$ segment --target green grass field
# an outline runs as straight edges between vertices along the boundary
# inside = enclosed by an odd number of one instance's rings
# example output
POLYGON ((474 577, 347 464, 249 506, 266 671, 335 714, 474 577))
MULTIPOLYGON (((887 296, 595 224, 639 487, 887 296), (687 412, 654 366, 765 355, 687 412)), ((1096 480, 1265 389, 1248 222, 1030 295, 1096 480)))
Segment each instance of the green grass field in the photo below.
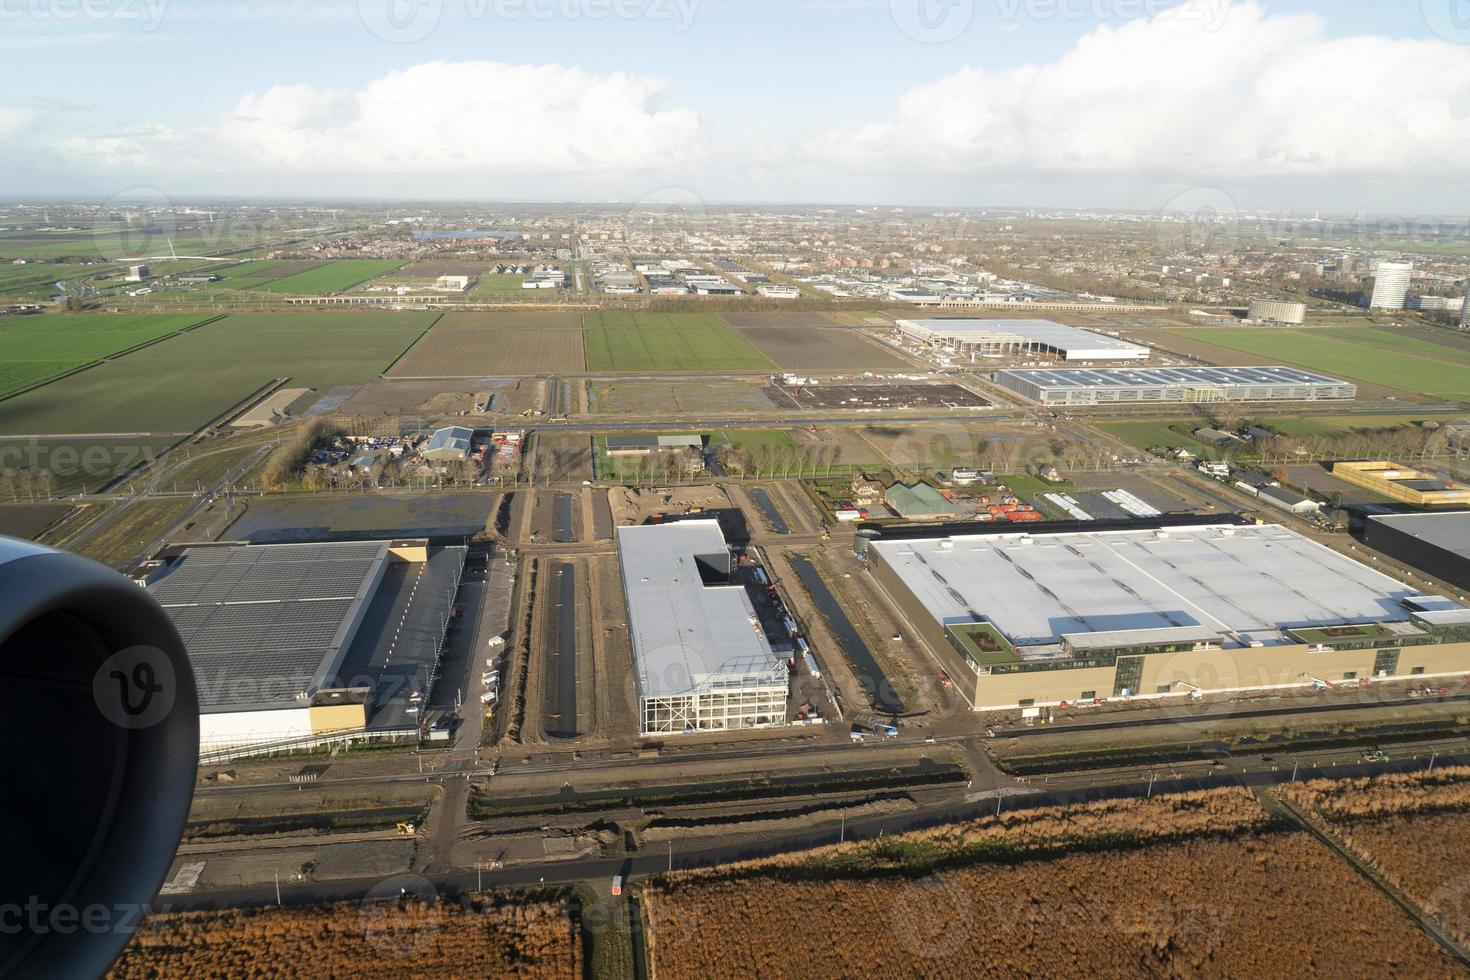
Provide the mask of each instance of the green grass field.
POLYGON ((518 294, 522 291, 522 287, 525 277, 519 275, 499 274, 490 273, 482 277, 472 291, 476 293, 513 293, 518 294))
MULTIPOLYGON (((1219 459, 1224 456, 1219 450, 1169 428, 1169 423, 1141 421, 1137 422, 1098 422, 1098 428, 1140 449, 1165 448, 1171 449, 1184 448, 1202 459, 1219 459)), ((1205 425, 1204 421, 1192 421, 1188 424, 1198 427, 1205 425)))
POLYGON ((763 448, 769 451, 796 449, 796 443, 788 430, 778 430, 731 429, 718 431, 716 440, 751 454, 757 453, 763 448))
POLYGON ((228 265, 212 265, 209 271, 227 282, 234 280, 256 279, 284 264, 282 261, 251 261, 228 265))
POLYGON ((1470 401, 1470 351, 1366 328, 1336 328, 1317 330, 1282 330, 1216 329, 1180 331, 1177 336, 1274 359, 1345 378, 1459 402, 1470 401))
POLYGON ((291 386, 325 390, 333 386, 365 382, 380 374, 432 325, 434 314, 375 312, 249 314, 232 316, 5 401, 0 417, 0 434, 131 433, 191 433, 274 378, 289 378, 291 386))
POLYGON ((0 265, 0 295, 10 300, 47 299, 58 292, 54 285, 57 281, 69 279, 74 280, 107 271, 107 267, 49 263, 31 263, 21 266, 6 264, 0 265))
POLYGON ((313 296, 342 292, 399 268, 403 263, 390 260, 338 260, 316 268, 281 278, 264 280, 245 278, 235 280, 230 284, 235 288, 247 288, 262 292, 290 295, 313 296))
POLYGON ((619 372, 662 371, 760 372, 775 370, 775 365, 743 337, 713 314, 622 314, 596 313, 584 317, 584 334, 588 371, 615 371, 619 372))
POLYGON ((144 343, 173 334, 208 318, 202 314, 179 315, 78 315, 36 316, 0 321, 0 397, 144 343))
POLYGON ((1415 424, 1424 420, 1410 415, 1345 415, 1329 417, 1285 418, 1273 417, 1261 420, 1260 424, 1284 435, 1301 438, 1323 435, 1332 436, 1358 431, 1374 431, 1399 428, 1415 424))
POLYGON ((664 329, 680 329, 729 326, 718 315, 709 313, 650 313, 596 312, 584 314, 583 321, 585 329, 632 329, 641 330, 664 329))

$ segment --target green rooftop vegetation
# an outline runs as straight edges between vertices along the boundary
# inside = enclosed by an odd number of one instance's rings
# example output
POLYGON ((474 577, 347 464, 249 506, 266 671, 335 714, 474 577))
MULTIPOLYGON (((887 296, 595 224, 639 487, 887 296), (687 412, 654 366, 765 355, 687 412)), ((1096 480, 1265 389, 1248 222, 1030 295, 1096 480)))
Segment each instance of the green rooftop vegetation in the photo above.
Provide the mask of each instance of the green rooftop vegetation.
POLYGON ((956 624, 947 627, 948 634, 959 649, 974 662, 982 666, 992 666, 1019 662, 1021 658, 1016 654, 1012 645, 1001 632, 988 622, 956 624))

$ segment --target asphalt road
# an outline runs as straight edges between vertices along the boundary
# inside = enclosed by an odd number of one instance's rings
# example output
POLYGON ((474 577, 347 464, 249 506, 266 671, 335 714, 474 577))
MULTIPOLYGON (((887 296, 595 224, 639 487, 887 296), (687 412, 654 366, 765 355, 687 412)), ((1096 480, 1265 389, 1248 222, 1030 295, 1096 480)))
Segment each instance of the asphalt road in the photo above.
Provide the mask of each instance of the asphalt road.
MULTIPOLYGON (((1103 785, 1080 785, 1035 789, 1022 795, 977 794, 963 802, 923 806, 907 813, 848 820, 839 832, 823 827, 756 842, 718 842, 700 846, 673 845, 627 856, 591 858, 523 865, 494 871, 473 869, 425 876, 406 875, 388 879, 418 894, 425 880, 444 898, 479 889, 585 882, 654 875, 670 870, 706 867, 803 850, 837 842, 838 833, 852 841, 972 819, 1004 809, 1027 809, 1100 800, 1139 798, 1156 793, 1177 792, 1231 785, 1259 787, 1288 783, 1302 775, 1283 765, 1251 769, 1172 774, 1140 769, 1133 781, 1103 785)), ((384 878, 282 884, 280 894, 281 904, 297 905, 333 901, 353 901, 383 894, 384 878)), ((176 895, 153 906, 155 911, 251 906, 276 903, 276 887, 270 885, 176 895)), ((1311 775, 1349 778, 1424 769, 1424 761, 1405 759, 1388 763, 1341 764, 1311 775)), ((1438 765, 1470 765, 1470 751, 1438 755, 1438 765)))

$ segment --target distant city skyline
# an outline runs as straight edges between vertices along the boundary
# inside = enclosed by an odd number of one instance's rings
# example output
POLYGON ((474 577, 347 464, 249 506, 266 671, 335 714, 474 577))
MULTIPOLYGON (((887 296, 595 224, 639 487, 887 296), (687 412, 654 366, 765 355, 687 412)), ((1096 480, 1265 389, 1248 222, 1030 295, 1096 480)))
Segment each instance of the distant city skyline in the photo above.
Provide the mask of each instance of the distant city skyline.
POLYGON ((0 165, 6 194, 110 197, 144 188, 171 196, 414 200, 750 203, 1100 209, 1414 215, 1470 212, 1462 162, 1470 153, 1470 35, 1439 0, 1408 4, 1125 0, 340 0, 241 3, 204 0, 102 0, 87 8, 60 0, 3 0, 0 45, 11 82, 0 96, 0 165))

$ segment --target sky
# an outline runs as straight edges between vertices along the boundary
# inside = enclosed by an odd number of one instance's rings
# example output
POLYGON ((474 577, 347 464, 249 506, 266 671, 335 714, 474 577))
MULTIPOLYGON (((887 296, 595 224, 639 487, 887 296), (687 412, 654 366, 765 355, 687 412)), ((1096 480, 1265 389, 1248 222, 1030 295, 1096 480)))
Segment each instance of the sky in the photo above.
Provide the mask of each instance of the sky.
POLYGON ((0 0, 0 196, 360 198, 537 201, 879 204, 1187 210, 1204 198, 1246 211, 1412 216, 1470 214, 1470 0, 313 0, 0 0))

